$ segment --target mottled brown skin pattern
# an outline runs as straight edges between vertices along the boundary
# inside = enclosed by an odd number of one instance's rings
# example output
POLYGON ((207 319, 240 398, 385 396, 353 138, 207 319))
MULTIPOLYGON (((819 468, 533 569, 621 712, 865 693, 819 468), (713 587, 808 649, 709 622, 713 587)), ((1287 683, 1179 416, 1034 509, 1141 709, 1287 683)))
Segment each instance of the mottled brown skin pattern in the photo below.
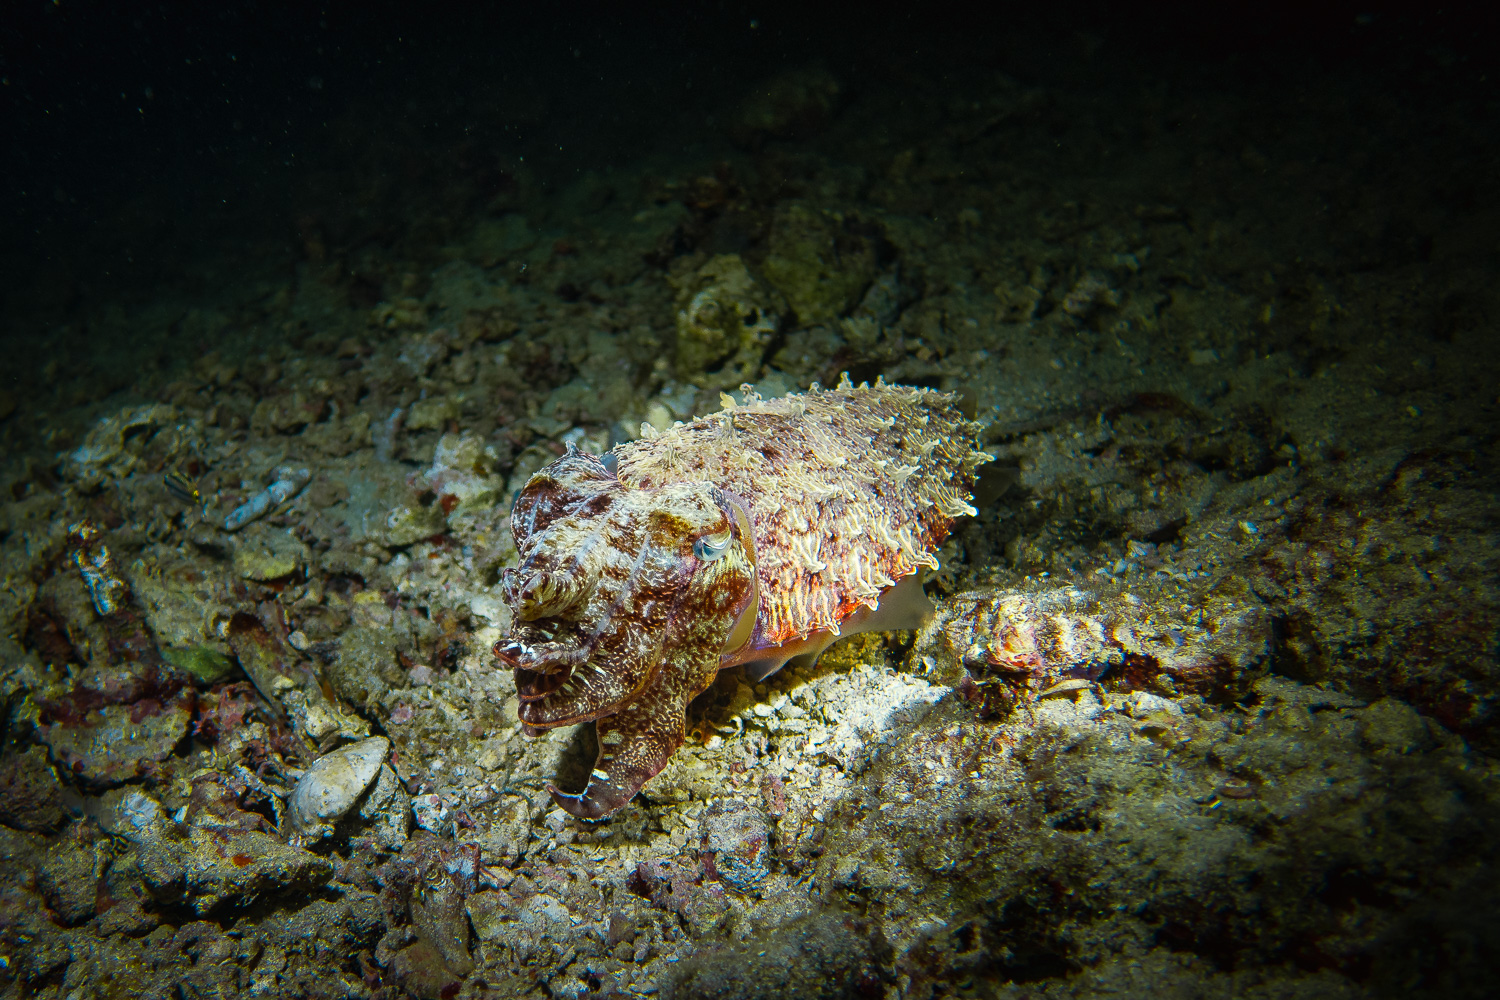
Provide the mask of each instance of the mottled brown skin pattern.
POLYGON ((598 719, 599 755, 586 790, 576 796, 550 789, 560 806, 583 818, 598 819, 622 807, 663 766, 682 741, 687 703, 711 682, 725 638, 752 603, 755 587, 754 569, 732 501, 707 482, 681 483, 651 492, 625 489, 596 457, 574 450, 533 477, 518 497, 511 518, 523 562, 502 579, 505 598, 517 616, 508 637, 496 646, 496 654, 515 669, 521 717, 529 732, 598 719))
POLYGON ((586 790, 574 795, 550 789, 560 806, 581 818, 600 819, 624 805, 667 761, 683 740, 686 705, 724 667, 750 663, 763 675, 794 656, 814 656, 842 631, 915 625, 883 611, 881 602, 923 566, 937 567, 935 552, 956 517, 974 511, 967 503, 976 467, 988 458, 975 448, 978 426, 963 419, 946 394, 899 386, 853 386, 845 380, 838 389, 736 405, 726 397, 725 410, 616 449, 612 464, 573 449, 530 479, 517 498, 511 520, 521 561, 501 582, 516 619, 495 654, 514 669, 527 732, 596 720, 600 752, 586 790))

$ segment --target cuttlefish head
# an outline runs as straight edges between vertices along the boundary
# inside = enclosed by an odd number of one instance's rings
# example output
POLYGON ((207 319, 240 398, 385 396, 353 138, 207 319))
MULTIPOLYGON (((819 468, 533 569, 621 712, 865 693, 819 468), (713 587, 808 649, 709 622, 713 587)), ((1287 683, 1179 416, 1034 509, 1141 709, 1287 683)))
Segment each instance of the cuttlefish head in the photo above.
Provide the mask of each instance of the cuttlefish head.
MULTIPOLYGON (((522 719, 533 731, 612 716, 633 705, 638 715, 657 703, 676 705, 680 743, 681 708, 714 677, 722 652, 745 645, 754 626, 758 596, 752 524, 745 503, 706 482, 675 483, 652 489, 627 488, 600 459, 574 449, 530 478, 515 500, 511 520, 521 564, 502 576, 502 596, 513 612, 513 626, 495 649, 496 656, 514 669, 522 719)), ((630 789, 631 793, 665 763, 665 757, 630 789)))

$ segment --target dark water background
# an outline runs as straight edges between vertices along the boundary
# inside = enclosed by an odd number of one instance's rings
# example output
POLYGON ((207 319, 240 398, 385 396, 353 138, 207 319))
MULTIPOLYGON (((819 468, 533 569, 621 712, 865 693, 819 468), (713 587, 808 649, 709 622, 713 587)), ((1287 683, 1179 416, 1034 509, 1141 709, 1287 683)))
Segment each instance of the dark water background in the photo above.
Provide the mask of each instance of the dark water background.
MULTIPOLYGON (((350 173, 387 170, 394 182, 384 203, 358 206, 367 228, 410 227, 424 205, 472 211, 523 157, 545 185, 562 185, 580 170, 606 170, 652 157, 707 160, 726 147, 722 120, 751 84, 783 69, 819 61, 858 94, 878 89, 898 98, 904 76, 936 77, 955 92, 998 71, 1022 82, 1083 90, 1158 87, 1180 94, 1203 88, 1241 93, 1248 104, 1334 87, 1365 88, 1434 112, 1494 101, 1495 16, 1489 5, 1099 3, 948 5, 880 4, 842 11, 834 5, 562 5, 273 4, 26 3, 8 4, 0 47, 0 121, 4 121, 3 187, 4 333, 29 359, 46 329, 86 302, 147 299, 169 285, 189 289, 221 284, 225 275, 284 271, 297 243, 298 216, 356 195, 350 173)), ((887 128, 910 131, 913 108, 892 104, 887 128)), ((1393 133, 1393 149, 1420 137, 1393 133)), ((1472 162, 1476 180, 1493 161, 1472 162)))

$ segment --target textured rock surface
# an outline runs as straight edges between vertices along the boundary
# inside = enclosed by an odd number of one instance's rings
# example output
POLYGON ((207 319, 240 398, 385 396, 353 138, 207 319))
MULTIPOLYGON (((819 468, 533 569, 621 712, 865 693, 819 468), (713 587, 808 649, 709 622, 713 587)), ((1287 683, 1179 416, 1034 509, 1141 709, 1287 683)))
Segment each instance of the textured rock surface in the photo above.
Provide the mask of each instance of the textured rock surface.
POLYGON ((688 380, 702 377, 708 372, 720 373, 715 380, 727 388, 756 376, 763 354, 778 331, 784 307, 758 284, 738 255, 730 254, 716 256, 690 273, 675 278, 677 312, 675 365, 678 376, 688 380))
POLYGON ((210 912, 222 904, 266 895, 277 896, 291 892, 308 892, 327 882, 333 871, 329 861, 255 830, 196 830, 184 841, 164 836, 146 839, 137 849, 133 862, 146 888, 162 903, 187 905, 200 914, 210 912))
POLYGON ((801 328, 830 323, 850 310, 858 302, 875 275, 877 263, 870 232, 833 213, 824 214, 804 204, 792 203, 778 210, 774 220, 764 267, 767 279, 785 296, 801 328))

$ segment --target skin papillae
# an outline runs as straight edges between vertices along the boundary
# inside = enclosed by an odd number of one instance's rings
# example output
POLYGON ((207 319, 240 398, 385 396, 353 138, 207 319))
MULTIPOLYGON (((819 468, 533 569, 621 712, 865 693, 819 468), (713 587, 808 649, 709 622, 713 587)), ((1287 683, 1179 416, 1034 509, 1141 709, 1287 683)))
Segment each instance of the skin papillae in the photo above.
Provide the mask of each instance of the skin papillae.
POLYGON ((500 581, 515 621, 495 654, 514 671, 527 733, 594 720, 600 749, 587 788, 576 795, 548 787, 560 807, 581 818, 600 819, 616 811, 661 770, 684 739, 686 705, 724 668, 742 666, 753 681, 765 677, 793 658, 811 662, 835 639, 857 632, 917 627, 931 608, 921 591, 921 570, 938 566, 935 553, 956 518, 975 512, 968 502, 977 467, 990 459, 977 449, 979 426, 960 415, 951 396, 925 389, 883 384, 852 386, 846 379, 836 388, 763 401, 746 387, 744 405, 725 395, 723 410, 658 434, 643 425, 643 437, 601 459, 574 449, 531 477, 518 495, 510 518, 521 562, 500 581))

